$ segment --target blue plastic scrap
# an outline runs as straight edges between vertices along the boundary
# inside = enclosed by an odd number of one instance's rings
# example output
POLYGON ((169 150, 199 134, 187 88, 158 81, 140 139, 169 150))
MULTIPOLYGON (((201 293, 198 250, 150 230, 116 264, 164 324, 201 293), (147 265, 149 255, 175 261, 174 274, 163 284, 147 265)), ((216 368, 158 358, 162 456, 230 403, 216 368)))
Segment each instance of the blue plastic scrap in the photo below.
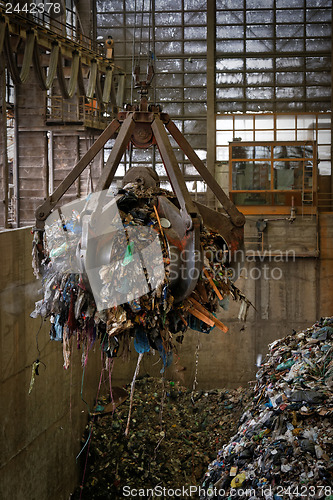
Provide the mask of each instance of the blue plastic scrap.
POLYGON ((149 352, 150 350, 150 346, 147 334, 146 333, 141 327, 136 330, 136 334, 134 340, 134 345, 136 352, 140 354, 141 353, 149 352))

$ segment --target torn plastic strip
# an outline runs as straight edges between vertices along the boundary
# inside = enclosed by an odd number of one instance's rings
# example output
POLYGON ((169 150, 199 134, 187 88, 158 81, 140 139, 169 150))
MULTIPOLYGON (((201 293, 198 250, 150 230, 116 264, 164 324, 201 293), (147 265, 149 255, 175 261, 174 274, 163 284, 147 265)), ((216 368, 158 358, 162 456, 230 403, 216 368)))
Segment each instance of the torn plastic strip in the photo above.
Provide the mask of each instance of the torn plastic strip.
POLYGON ((72 65, 70 79, 69 83, 68 92, 70 98, 74 96, 77 86, 80 57, 79 53, 76 50, 73 54, 72 65))
POLYGON ((118 77, 118 84, 117 93, 115 99, 115 105, 120 108, 124 107, 123 106, 124 101, 125 83, 125 76, 124 74, 120 74, 118 77))
POLYGON ((30 384, 29 389, 29 395, 31 394, 35 380, 35 376, 40 374, 38 372, 39 365, 40 363, 38 359, 33 363, 32 367, 32 371, 30 384))
POLYGON ((84 83, 83 73, 82 68, 82 62, 80 57, 79 64, 78 75, 77 79, 79 92, 80 96, 86 97, 86 91, 84 83))
POLYGON ((77 85, 78 71, 79 67, 80 57, 79 53, 76 51, 73 52, 73 56, 71 69, 71 73, 69 83, 67 87, 63 69, 62 58, 61 50, 60 49, 58 56, 57 71, 57 75, 59 83, 61 94, 64 99, 69 99, 73 97, 75 93, 77 85))
POLYGON ((10 43, 10 37, 8 25, 7 24, 5 28, 4 45, 4 51, 9 71, 14 84, 17 85, 21 83, 20 75, 18 71, 18 69, 14 60, 13 54, 10 43))
POLYGON ((29 76, 31 67, 35 43, 35 38, 36 36, 34 31, 28 31, 26 40, 22 67, 20 73, 14 59, 13 51, 11 47, 9 29, 7 24, 5 30, 4 37, 4 44, 5 54, 9 70, 14 84, 21 84, 26 82, 29 76))
POLYGON ((132 409, 135 384, 136 379, 139 372, 140 366, 141 361, 143 357, 143 353, 139 353, 136 367, 131 384, 130 404, 129 410, 127 423, 125 431, 125 436, 127 437, 128 436, 130 423, 132 409))
POLYGON ((97 71, 96 82, 95 93, 97 101, 99 105, 101 111, 103 111, 105 107, 103 101, 103 93, 101 83, 101 79, 99 70, 97 64, 97 71))
POLYGON ((49 68, 47 76, 46 76, 41 64, 40 59, 39 49, 37 43, 35 43, 33 55, 33 61, 35 73, 39 83, 40 88, 45 91, 50 89, 52 85, 57 71, 57 67, 60 47, 56 42, 52 44, 51 54, 50 52, 49 68))
POLYGON ((22 68, 21 67, 20 77, 21 83, 25 83, 27 80, 29 76, 32 63, 33 56, 36 37, 35 33, 34 31, 30 31, 28 32, 27 33, 27 38, 26 38, 24 54, 22 68))
POLYGON ((106 67, 106 72, 104 84, 102 99, 105 104, 109 103, 110 99, 111 89, 112 84, 113 72, 112 67, 106 67))
POLYGON ((89 79, 88 84, 88 89, 86 93, 86 97, 90 99, 92 99, 94 95, 96 85, 97 71, 97 62, 94 58, 91 62, 89 79))

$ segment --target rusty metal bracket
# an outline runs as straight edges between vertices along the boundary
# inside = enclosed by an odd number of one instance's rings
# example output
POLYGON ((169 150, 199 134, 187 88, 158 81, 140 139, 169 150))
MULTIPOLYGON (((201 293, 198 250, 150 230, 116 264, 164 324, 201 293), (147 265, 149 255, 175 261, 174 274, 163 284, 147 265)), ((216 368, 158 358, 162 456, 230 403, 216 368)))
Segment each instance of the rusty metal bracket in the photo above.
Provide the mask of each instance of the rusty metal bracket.
POLYGON ((151 61, 148 65, 147 71, 147 75, 146 80, 140 80, 140 66, 137 64, 134 69, 133 75, 134 83, 134 87, 139 90, 140 96, 147 95, 148 91, 148 89, 153 79, 155 73, 154 70, 154 66, 151 61))

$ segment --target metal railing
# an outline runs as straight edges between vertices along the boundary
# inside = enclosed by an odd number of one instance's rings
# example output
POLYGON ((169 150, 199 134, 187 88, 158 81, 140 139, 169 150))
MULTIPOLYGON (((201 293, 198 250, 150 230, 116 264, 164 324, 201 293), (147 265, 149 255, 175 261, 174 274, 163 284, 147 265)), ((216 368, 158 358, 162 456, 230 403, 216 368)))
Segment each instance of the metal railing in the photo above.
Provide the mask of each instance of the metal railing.
POLYGON ((66 8, 66 12, 61 5, 61 12, 57 13, 52 11, 57 3, 52 2, 48 3, 41 2, 37 4, 26 4, 26 11, 22 8, 24 4, 16 3, 21 8, 15 10, 15 2, 9 3, 3 0, 0 0, 0 9, 6 14, 18 19, 27 20, 39 26, 47 29, 77 43, 81 46, 93 51, 104 57, 105 55, 104 43, 97 41, 82 33, 82 31, 78 26, 78 19, 75 13, 66 8), (43 10, 40 7, 44 5, 43 10), (67 21, 71 18, 71 22, 67 21), (10 8, 11 3, 12 7, 10 8))
POLYGON ((100 129, 104 129, 110 119, 107 112, 101 110, 96 99, 91 99, 80 96, 73 98, 69 101, 58 95, 53 95, 48 97, 47 116, 47 124, 56 123, 69 124, 73 123, 100 129))

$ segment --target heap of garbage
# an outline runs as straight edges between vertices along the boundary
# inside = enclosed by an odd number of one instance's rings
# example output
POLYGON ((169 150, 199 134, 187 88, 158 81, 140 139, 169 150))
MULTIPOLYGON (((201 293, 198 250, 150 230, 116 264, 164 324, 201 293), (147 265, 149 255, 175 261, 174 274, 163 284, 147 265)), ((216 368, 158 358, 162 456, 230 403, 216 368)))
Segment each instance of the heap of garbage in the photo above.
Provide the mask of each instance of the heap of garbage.
MULTIPOLYGON (((78 346, 82 348, 82 362, 85 363, 91 345, 98 339, 107 358, 114 358, 120 352, 126 358, 130 350, 130 344, 133 338, 137 353, 149 352, 151 348, 158 351, 163 362, 163 369, 171 364, 175 340, 181 343, 188 327, 207 333, 214 327, 227 331, 226 327, 215 317, 220 304, 225 309, 230 296, 248 306, 246 299, 230 280, 223 256, 223 237, 205 227, 201 228, 201 241, 204 258, 204 267, 195 289, 189 298, 175 303, 170 284, 170 257, 168 242, 163 231, 163 223, 169 222, 160 220, 156 208, 158 195, 173 199, 174 195, 158 187, 146 189, 135 184, 118 191, 113 225, 121 228, 117 233, 104 234, 95 244, 96 253, 109 240, 109 263, 94 269, 88 277, 80 267, 79 250, 81 243, 84 208, 86 201, 75 202, 55 211, 46 221, 43 240, 39 231, 35 232, 33 250, 33 267, 37 276, 42 275, 43 298, 37 302, 31 317, 49 318, 51 323, 50 334, 51 339, 63 342, 64 367, 68 368, 70 361, 70 341, 75 335, 78 346), (153 272, 155 281, 142 285, 143 294, 137 289, 133 279, 134 272, 142 263, 143 246, 147 247, 147 241, 150 246, 150 254, 144 258, 142 281, 153 272), (90 284, 99 281, 100 289, 97 301, 90 284), (136 231, 135 241, 130 241, 129 235, 132 230, 136 231), (141 262, 135 262, 135 256, 140 256, 141 262), (157 272, 162 266, 162 272, 157 272)), ((106 197, 105 204, 112 203, 106 197)))
POLYGON ((217 458, 209 466, 203 484, 205 492, 200 498, 217 498, 221 499, 235 498, 268 499, 281 500, 287 498, 298 498, 333 499, 333 433, 332 426, 333 402, 333 317, 322 319, 310 328, 275 341, 269 347, 269 353, 257 373, 253 404, 241 417, 237 433, 230 440, 218 453, 217 458))
MULTIPOLYGON (((177 382, 150 377, 145 375, 137 379, 134 397, 130 435, 127 439, 124 434, 129 408, 129 394, 124 388, 112 387, 113 404, 108 396, 99 398, 98 403, 91 413, 91 419, 82 440, 82 446, 86 443, 87 437, 91 436, 89 451, 85 447, 79 461, 82 465, 82 472, 86 471, 80 482, 82 486, 73 493, 72 499, 125 499, 124 487, 136 490, 163 487, 168 489, 185 487, 189 490, 191 485, 198 485, 209 463, 216 455, 217 451, 236 431, 238 419, 249 404, 248 389, 217 389, 206 391, 195 391, 190 398, 191 391, 177 382)), ((156 492, 156 498, 161 496, 156 492)))

